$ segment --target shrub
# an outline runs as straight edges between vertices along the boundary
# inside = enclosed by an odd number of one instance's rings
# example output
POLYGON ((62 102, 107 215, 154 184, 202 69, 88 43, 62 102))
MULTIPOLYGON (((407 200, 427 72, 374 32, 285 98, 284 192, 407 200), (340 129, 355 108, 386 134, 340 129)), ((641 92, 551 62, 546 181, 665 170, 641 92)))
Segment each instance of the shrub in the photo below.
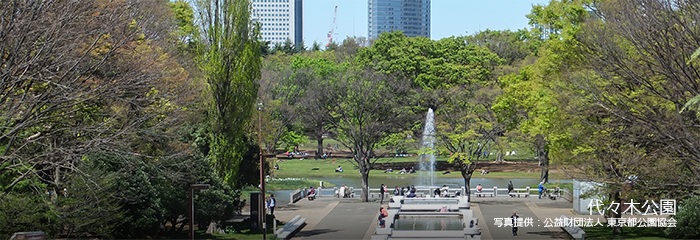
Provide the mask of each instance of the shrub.
POLYGON ((692 196, 681 201, 677 213, 673 218, 677 221, 677 227, 669 227, 665 229, 665 233, 667 237, 674 238, 678 238, 695 239, 700 238, 700 196, 692 196))

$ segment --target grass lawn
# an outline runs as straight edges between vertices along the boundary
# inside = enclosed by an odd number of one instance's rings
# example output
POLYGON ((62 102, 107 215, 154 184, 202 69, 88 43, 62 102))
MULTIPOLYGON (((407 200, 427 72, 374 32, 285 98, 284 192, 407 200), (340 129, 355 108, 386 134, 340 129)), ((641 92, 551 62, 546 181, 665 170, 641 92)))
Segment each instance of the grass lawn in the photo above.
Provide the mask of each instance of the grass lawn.
MULTIPOLYGON (((287 190, 298 189, 318 185, 321 180, 319 179, 297 178, 274 178, 269 181, 266 185, 266 190, 287 190)), ((334 187, 338 185, 331 183, 324 183, 324 187, 334 187)))
MULTIPOLYGON (((279 166, 279 170, 274 171, 273 176, 277 178, 312 178, 336 176, 355 176, 359 174, 355 166, 351 163, 349 159, 336 159, 334 164, 332 159, 318 159, 320 160, 308 159, 302 160, 296 159, 292 159, 281 162, 276 162, 279 166), (344 172, 341 173, 335 172, 335 168, 342 165, 344 172), (319 170, 311 170, 317 168, 319 170)), ((474 174, 472 178, 540 178, 540 173, 497 172, 496 172, 492 172, 486 175, 474 174)), ((381 159, 376 163, 395 162, 413 162, 417 161, 417 157, 407 157, 405 158, 381 159)), ((437 178, 462 178, 461 174, 451 174, 443 175, 437 174, 437 178)), ((386 175, 382 170, 370 170, 370 176, 375 176, 386 175)), ((448 157, 438 157, 435 161, 446 161, 448 157)), ((550 175, 550 178, 557 179, 558 175, 550 175)), ((425 173, 418 170, 418 175, 425 173)), ((305 184, 301 186, 310 185, 311 184, 305 184)), ((314 181, 309 182, 314 184, 314 181)))
MULTIPOLYGON (((504 160, 519 161, 537 162, 538 160, 534 158, 534 154, 531 149, 519 147, 514 147, 508 151, 516 151, 516 156, 504 156, 504 160)), ((317 150, 317 141, 309 139, 304 143, 299 146, 299 150, 305 150, 312 151, 317 150)), ((340 150, 349 150, 336 140, 328 138, 323 140, 323 148, 325 149, 330 145, 332 147, 338 146, 340 150)), ((376 150, 380 152, 385 152, 393 154, 395 150, 389 150, 381 147, 376 150)), ((487 161, 492 161, 496 159, 496 155, 494 154, 482 159, 482 160, 487 161)), ((408 150, 407 153, 413 155, 418 155, 419 149, 408 150)), ((407 158, 396 158, 397 160, 402 159, 414 159, 417 157, 411 157, 407 158)), ((447 157, 439 157, 436 159, 440 160, 442 158, 447 159, 447 157)))
POLYGON ((585 233, 587 239, 633 239, 644 240, 663 239, 667 239, 663 233, 664 228, 654 227, 623 227, 622 230, 623 233, 619 235, 614 235, 611 227, 603 226, 597 226, 593 227, 582 227, 585 233))

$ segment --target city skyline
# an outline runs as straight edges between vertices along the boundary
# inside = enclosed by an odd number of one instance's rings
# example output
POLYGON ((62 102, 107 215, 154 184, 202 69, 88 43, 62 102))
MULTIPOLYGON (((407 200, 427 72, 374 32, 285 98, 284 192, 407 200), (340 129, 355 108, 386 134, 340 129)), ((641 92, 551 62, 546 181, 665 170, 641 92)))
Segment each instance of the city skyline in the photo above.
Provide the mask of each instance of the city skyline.
POLYGON ((264 41, 269 41, 271 45, 278 44, 283 44, 288 39, 292 41, 295 45, 303 42, 303 0, 252 0, 252 19, 260 23, 260 39, 264 41))
POLYGON ((368 32, 367 39, 376 39, 382 32, 402 30, 406 36, 411 37, 421 36, 429 38, 431 33, 431 0, 368 0, 368 18, 367 18, 368 32))
MULTIPOLYGON (((495 30, 515 30, 529 27, 526 15, 530 13, 533 5, 538 4, 545 5, 550 1, 544 0, 495 0, 489 1, 467 0, 431 0, 431 39, 440 39, 451 36, 467 35, 488 29, 495 30)), ((304 0, 304 40, 305 46, 310 47, 315 41, 322 45, 328 43, 327 35, 331 28, 334 8, 338 5, 335 33, 333 37, 334 42, 341 44, 347 36, 368 37, 368 0, 304 0)))

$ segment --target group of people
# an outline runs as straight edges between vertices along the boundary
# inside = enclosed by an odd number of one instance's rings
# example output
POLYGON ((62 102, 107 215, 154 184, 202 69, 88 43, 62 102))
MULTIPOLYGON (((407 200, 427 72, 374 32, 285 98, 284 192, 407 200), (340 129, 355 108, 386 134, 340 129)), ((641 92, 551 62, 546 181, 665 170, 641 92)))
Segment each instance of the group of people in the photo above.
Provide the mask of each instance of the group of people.
POLYGON ((349 187, 348 187, 344 184, 339 188, 341 189, 337 190, 336 195, 338 197, 346 198, 350 198, 354 197, 354 193, 352 193, 352 192, 349 187))
POLYGON ((395 196, 405 196, 409 198, 416 197, 416 190, 414 185, 410 185, 412 186, 403 187, 399 189, 399 188, 400 187, 396 186, 393 192, 395 196))
MULTIPOLYGON (((433 193, 434 196, 439 197, 437 196, 444 197, 448 197, 449 195, 449 188, 447 185, 443 185, 442 188, 436 188, 433 193)), ((459 196, 460 195, 460 191, 456 191, 455 194, 455 196, 459 196)))
MULTIPOLYGON (((416 169, 415 171, 414 167, 412 167, 408 170, 405 168, 402 169, 398 172, 396 172, 402 174, 411 173, 416 173, 416 169)), ((382 172, 385 173, 390 173, 395 171, 391 168, 387 168, 387 169, 382 172)))

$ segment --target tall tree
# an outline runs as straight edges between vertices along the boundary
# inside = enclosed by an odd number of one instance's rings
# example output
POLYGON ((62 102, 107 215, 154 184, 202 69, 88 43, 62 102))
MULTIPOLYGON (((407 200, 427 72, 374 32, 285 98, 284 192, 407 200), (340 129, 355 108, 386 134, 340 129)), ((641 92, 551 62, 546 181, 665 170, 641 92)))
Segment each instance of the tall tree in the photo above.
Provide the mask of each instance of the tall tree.
POLYGON ((586 9, 584 5, 585 1, 571 0, 560 1, 554 0, 547 5, 536 5, 528 16, 530 24, 538 27, 533 29, 533 34, 544 39, 543 46, 538 52, 539 57, 532 65, 523 67, 516 73, 500 77, 499 82, 504 91, 492 108, 498 113, 499 120, 505 123, 511 130, 518 129, 527 135, 532 143, 542 169, 540 180, 547 183, 549 179, 550 155, 551 144, 567 144, 570 136, 560 125, 552 124, 557 118, 567 119, 560 116, 566 113, 559 111, 562 104, 559 97, 562 73, 566 68, 574 68, 580 60, 580 54, 572 48, 578 43, 573 37, 580 32, 581 25, 588 16, 586 9))
POLYGON ((622 189, 632 180, 632 188, 624 191, 624 195, 634 192, 651 195, 659 193, 647 189, 661 189, 670 196, 681 198, 689 194, 696 194, 700 181, 700 155, 696 143, 700 137, 697 127, 698 120, 693 111, 678 113, 687 101, 699 93, 700 71, 697 64, 686 64, 700 44, 700 29, 693 22, 700 17, 700 10, 697 3, 692 1, 662 1, 638 0, 601 2, 596 5, 594 14, 605 20, 589 22, 581 30, 587 34, 575 35, 586 61, 585 70, 574 74, 566 79, 572 91, 574 99, 586 103, 577 110, 590 114, 583 121, 602 137, 613 136, 615 141, 595 140, 594 156, 627 156, 627 160, 612 157, 607 168, 600 174, 609 185, 622 189), (663 174, 655 169, 664 169, 663 174))
POLYGON ((458 166, 465 182, 466 189, 470 189, 470 181, 473 173, 476 169, 479 161, 485 150, 489 149, 505 131, 505 126, 498 123, 495 115, 491 109, 491 105, 495 96, 500 92, 498 88, 488 87, 489 84, 476 84, 456 87, 441 91, 444 99, 436 113, 436 137, 441 148, 452 154, 447 161, 458 166))
POLYGON ((343 75, 350 66, 346 63, 337 63, 329 59, 338 55, 338 52, 326 52, 322 53, 318 53, 313 56, 294 58, 293 65, 297 82, 303 83, 306 89, 306 93, 300 100, 297 110, 301 115, 301 126, 306 133, 313 139, 317 141, 316 159, 323 155, 323 144, 324 140, 323 136, 327 134, 332 126, 330 126, 327 116, 330 110, 327 106, 334 103, 325 92, 328 91, 326 84, 333 84, 339 76, 343 75))
POLYGON ((86 3, 59 1, 13 1, 2 3, 2 20, 0 51, 5 53, 1 59, 3 68, 0 72, 0 117, 2 121, 0 137, 0 174, 3 180, 0 185, 4 194, 10 192, 14 186, 26 178, 37 177, 54 187, 61 187, 64 174, 75 169, 75 163, 85 154, 96 149, 109 149, 133 155, 137 150, 128 150, 130 141, 157 127, 158 119, 167 119, 168 114, 152 108, 171 99, 168 85, 179 79, 177 64, 171 65, 170 59, 159 46, 167 37, 165 33, 172 24, 163 18, 169 9, 158 7, 156 2, 141 2, 130 5, 123 2, 93 1, 86 3))
POLYGON ((325 104, 317 107, 326 108, 328 113, 325 117, 337 134, 336 139, 346 147, 350 149, 353 155, 353 162, 361 174, 362 181, 361 185, 362 189, 361 199, 365 202, 369 200, 368 187, 369 172, 376 161, 374 152, 380 142, 389 135, 400 131, 409 115, 406 101, 410 90, 405 80, 399 79, 369 70, 363 71, 353 71, 345 73, 334 82, 324 81, 325 90, 318 93, 326 93, 330 104, 325 104))
POLYGON ((251 8, 250 1, 244 0, 199 0, 196 7, 202 33, 198 38, 197 61, 207 81, 211 102, 209 118, 212 125, 212 160, 218 173, 235 189, 241 187, 238 181, 240 165, 246 148, 244 137, 246 126, 250 121, 256 100, 261 66, 259 31, 251 19, 251 8))

